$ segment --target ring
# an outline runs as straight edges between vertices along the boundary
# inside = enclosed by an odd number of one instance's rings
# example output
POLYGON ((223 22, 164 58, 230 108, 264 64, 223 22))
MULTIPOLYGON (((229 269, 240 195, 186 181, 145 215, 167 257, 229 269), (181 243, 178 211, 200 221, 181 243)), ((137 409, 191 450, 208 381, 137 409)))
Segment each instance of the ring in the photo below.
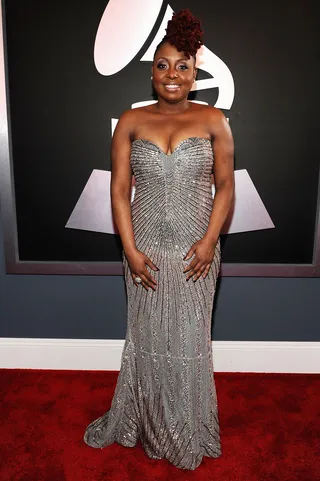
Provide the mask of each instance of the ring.
POLYGON ((136 277, 134 278, 135 282, 137 282, 139 285, 142 281, 143 280, 139 277, 136 277))

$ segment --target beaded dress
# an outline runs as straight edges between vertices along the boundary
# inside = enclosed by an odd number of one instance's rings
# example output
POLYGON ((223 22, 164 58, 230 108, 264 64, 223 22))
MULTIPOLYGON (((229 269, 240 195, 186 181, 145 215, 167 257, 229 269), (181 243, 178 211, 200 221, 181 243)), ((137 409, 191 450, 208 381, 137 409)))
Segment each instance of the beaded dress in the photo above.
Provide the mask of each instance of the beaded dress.
POLYGON ((157 459, 165 458, 179 468, 193 470, 200 464, 204 455, 215 458, 221 454, 217 402, 213 371, 211 335, 211 318, 217 277, 220 267, 220 239, 217 244, 214 258, 207 278, 187 281, 183 269, 194 257, 184 262, 183 258, 194 242, 202 238, 207 230, 213 203, 211 183, 211 176, 214 159, 210 140, 202 137, 191 137, 182 141, 171 154, 167 154, 150 140, 138 139, 132 142, 130 162, 135 177, 136 187, 132 208, 132 218, 136 247, 150 257, 160 271, 150 271, 158 283, 155 291, 134 285, 126 258, 123 253, 123 261, 128 303, 126 337, 121 360, 121 367, 110 409, 88 425, 83 439, 91 447, 102 448, 116 441, 123 446, 132 447, 140 440, 145 451, 150 458, 157 459))

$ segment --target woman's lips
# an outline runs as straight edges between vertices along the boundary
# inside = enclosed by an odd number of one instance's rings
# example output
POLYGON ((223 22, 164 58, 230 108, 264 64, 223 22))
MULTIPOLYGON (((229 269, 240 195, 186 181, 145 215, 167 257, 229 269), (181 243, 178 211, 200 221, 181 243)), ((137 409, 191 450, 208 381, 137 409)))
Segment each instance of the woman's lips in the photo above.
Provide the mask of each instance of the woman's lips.
POLYGON ((164 87, 168 92, 175 92, 179 90, 180 89, 180 85, 176 84, 165 84, 164 87))

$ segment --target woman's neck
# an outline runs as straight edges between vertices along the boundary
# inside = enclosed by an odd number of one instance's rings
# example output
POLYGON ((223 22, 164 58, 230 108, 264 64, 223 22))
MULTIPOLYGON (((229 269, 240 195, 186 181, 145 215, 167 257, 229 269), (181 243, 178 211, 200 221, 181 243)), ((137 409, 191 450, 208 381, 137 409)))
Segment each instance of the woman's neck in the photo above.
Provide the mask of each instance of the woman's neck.
POLYGON ((191 104, 188 100, 189 99, 184 99, 175 103, 171 103, 163 99, 159 98, 157 103, 155 105, 154 103, 155 110, 159 113, 167 115, 176 115, 184 113, 184 112, 190 108, 191 104))

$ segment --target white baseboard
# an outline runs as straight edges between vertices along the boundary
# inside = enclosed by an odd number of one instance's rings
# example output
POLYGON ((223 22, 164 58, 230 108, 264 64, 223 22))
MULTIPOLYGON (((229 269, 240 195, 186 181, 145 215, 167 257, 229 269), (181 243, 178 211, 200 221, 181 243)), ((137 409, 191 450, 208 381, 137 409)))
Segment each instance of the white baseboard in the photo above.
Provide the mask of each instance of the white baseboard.
MULTIPOLYGON (((19 338, 0 338, 0 368, 41 369, 76 370, 120 370, 121 356, 125 340, 96 340, 19 338)), ((213 341, 213 348, 214 368, 215 372, 258 372, 281 373, 320 373, 320 342, 293 342, 213 341)))

